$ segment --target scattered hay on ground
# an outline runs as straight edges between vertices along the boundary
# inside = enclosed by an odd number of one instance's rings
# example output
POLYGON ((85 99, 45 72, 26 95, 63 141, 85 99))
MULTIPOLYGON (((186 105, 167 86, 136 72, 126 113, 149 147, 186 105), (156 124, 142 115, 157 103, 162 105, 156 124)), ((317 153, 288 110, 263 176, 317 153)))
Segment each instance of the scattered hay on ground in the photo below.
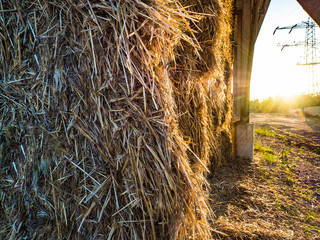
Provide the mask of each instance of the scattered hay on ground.
POLYGON ((259 117, 254 116, 256 126, 255 137, 255 151, 253 163, 239 159, 239 160, 223 167, 211 178, 212 188, 211 204, 215 215, 212 228, 216 229, 214 236, 218 239, 318 239, 320 235, 320 197, 319 193, 320 171, 320 155, 312 148, 308 147, 313 134, 316 134, 319 130, 305 133, 305 126, 290 128, 293 122, 285 121, 281 124, 270 121, 274 116, 267 118, 262 122, 259 117), (268 157, 269 155, 274 157, 272 162, 268 157), (300 132, 305 135, 292 134, 300 132))

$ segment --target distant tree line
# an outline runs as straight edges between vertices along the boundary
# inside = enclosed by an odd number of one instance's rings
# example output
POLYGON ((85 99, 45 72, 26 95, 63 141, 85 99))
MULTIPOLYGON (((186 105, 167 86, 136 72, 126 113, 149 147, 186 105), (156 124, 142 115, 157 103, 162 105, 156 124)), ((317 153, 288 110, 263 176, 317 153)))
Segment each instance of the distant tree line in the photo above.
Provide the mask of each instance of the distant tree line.
POLYGON ((316 106, 320 106, 320 95, 316 96, 306 95, 298 95, 300 96, 290 97, 284 97, 268 98, 261 101, 257 99, 253 100, 250 101, 250 112, 255 113, 275 113, 286 112, 292 109, 297 109, 307 107, 316 106))

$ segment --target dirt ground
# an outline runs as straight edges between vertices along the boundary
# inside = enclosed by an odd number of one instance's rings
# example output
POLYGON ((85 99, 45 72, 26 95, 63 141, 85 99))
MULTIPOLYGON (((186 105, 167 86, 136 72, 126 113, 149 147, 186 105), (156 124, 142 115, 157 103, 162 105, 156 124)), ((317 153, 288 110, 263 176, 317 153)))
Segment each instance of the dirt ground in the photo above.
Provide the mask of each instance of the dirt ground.
POLYGON ((211 200, 211 206, 215 213, 213 224, 216 239, 320 239, 320 118, 311 117, 306 118, 299 112, 294 111, 288 114, 253 114, 250 119, 255 125, 255 147, 254 158, 252 162, 242 159, 236 159, 227 166, 212 174, 211 179, 212 191, 211 200))
POLYGON ((268 127, 272 129, 276 129, 282 131, 287 131, 288 133, 295 134, 302 137, 314 139, 316 141, 320 142, 320 122, 319 117, 313 117, 311 116, 307 117, 301 112, 297 110, 297 111, 284 114, 266 114, 256 113, 250 115, 251 122, 255 124, 255 126, 260 127, 268 127))

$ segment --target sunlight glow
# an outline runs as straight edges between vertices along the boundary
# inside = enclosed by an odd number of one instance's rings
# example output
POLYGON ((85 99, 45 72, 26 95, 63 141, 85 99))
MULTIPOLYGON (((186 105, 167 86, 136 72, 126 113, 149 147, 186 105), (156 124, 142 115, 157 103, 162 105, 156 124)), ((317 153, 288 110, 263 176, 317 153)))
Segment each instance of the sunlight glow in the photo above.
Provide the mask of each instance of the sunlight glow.
MULTIPOLYGON (((284 96, 291 96, 306 93, 307 74, 305 66, 298 66, 297 63, 303 63, 304 50, 304 46, 294 47, 285 47, 282 52, 280 47, 276 46, 279 44, 288 44, 305 40, 305 29, 297 29, 288 34, 289 30, 284 30, 278 31, 273 35, 274 29, 278 26, 286 26, 308 20, 308 16, 295 0, 273 0, 270 4, 267 14, 255 45, 255 49, 251 82, 250 99, 257 99, 261 100, 269 97, 284 96)), ((319 28, 317 36, 319 40, 319 28)))

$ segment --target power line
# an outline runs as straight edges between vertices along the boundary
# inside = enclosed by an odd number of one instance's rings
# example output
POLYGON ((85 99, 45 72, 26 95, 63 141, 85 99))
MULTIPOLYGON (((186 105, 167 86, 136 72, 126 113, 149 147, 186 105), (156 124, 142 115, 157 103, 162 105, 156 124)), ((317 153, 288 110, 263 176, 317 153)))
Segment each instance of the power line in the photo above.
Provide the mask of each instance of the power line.
POLYGON ((317 25, 312 21, 308 17, 308 21, 303 21, 299 23, 293 25, 282 27, 278 27, 274 30, 273 35, 279 30, 289 29, 289 34, 295 29, 305 29, 305 38, 304 42, 299 42, 291 44, 284 44, 282 45, 278 44, 278 46, 282 47, 281 51, 286 47, 300 46, 304 46, 304 63, 296 64, 305 66, 307 75, 307 82, 306 87, 308 95, 319 95, 320 93, 319 84, 319 80, 317 76, 318 65, 320 64, 317 60, 317 46, 318 44, 315 31, 317 25))

